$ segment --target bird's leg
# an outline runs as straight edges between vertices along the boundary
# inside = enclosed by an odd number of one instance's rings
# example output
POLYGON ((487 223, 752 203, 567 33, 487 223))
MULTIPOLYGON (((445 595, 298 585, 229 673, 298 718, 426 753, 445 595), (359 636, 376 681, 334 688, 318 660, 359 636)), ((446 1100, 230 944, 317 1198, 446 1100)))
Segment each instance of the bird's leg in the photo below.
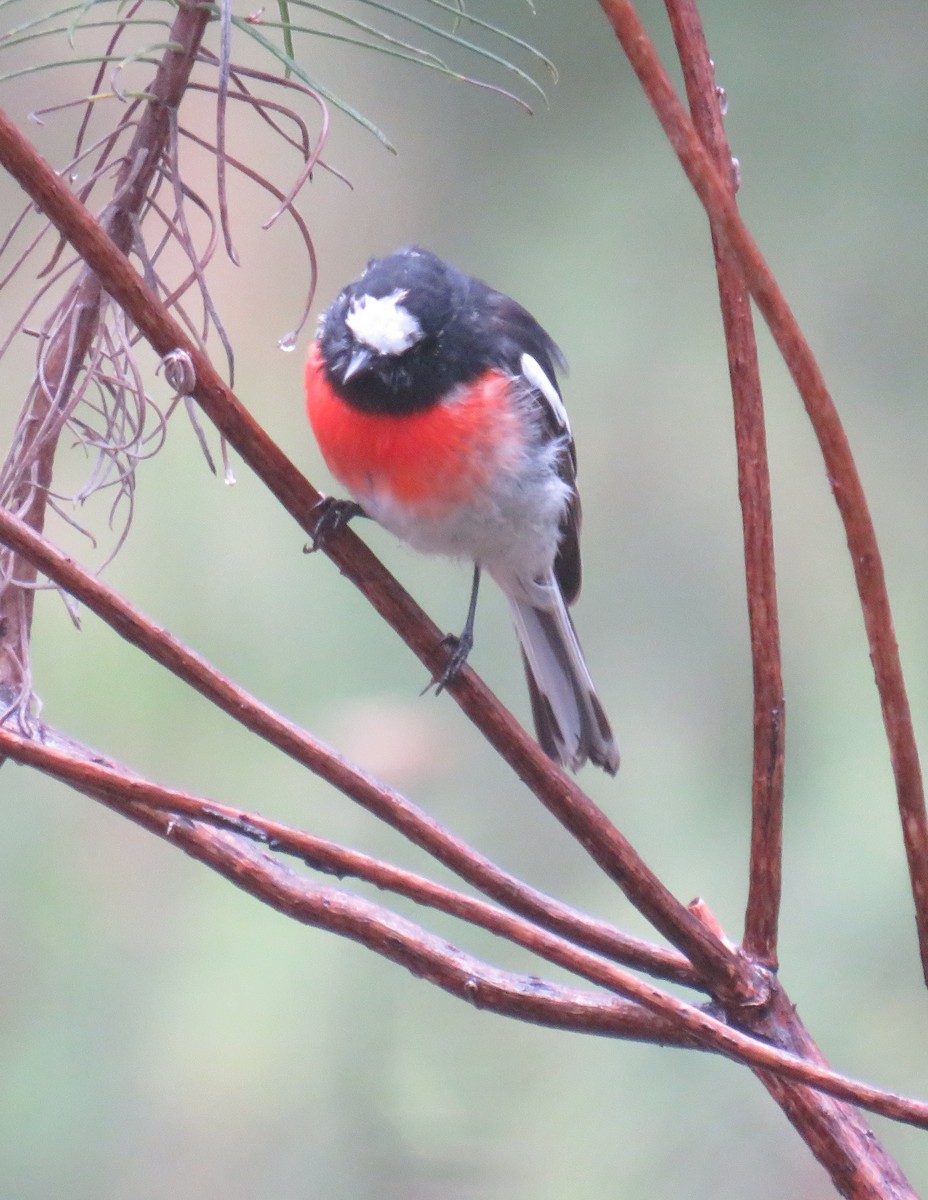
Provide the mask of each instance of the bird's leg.
POLYGON ((313 509, 314 522, 311 535, 313 540, 304 549, 304 553, 314 552, 322 548, 329 537, 343 528, 354 518, 367 516, 362 507, 354 501, 332 497, 323 497, 313 509))
POLYGON ((436 694, 440 693, 447 685, 453 681, 466 662, 474 643, 474 626, 481 574, 481 567, 475 563, 471 594, 464 628, 459 636, 449 635, 444 638, 441 644, 450 648, 452 652, 447 664, 441 673, 434 681, 436 694))

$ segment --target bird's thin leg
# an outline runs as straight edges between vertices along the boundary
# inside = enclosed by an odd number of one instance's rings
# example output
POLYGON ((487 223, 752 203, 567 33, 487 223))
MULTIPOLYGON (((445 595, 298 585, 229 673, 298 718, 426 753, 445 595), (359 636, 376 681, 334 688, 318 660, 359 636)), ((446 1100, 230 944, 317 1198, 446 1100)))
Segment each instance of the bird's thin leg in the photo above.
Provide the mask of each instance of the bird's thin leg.
POLYGON ((443 639, 442 645, 447 645, 453 650, 446 666, 434 682, 436 694, 440 693, 448 684, 452 682, 466 662, 474 643, 474 628, 481 573, 481 567, 475 563, 471 593, 467 614, 463 630, 459 636, 449 635, 443 639))
POLYGON ((332 497, 323 497, 313 510, 314 522, 312 530, 312 541, 304 549, 304 553, 312 553, 322 548, 328 538, 346 526, 354 518, 367 516, 362 507, 354 501, 332 497))

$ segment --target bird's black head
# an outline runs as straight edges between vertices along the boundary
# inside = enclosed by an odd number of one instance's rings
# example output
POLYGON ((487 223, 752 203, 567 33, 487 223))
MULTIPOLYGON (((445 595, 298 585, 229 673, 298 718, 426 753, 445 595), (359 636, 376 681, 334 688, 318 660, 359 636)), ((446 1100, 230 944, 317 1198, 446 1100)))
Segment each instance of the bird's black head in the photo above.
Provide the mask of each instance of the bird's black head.
POLYGON ((446 351, 446 335, 465 298, 469 279, 429 252, 412 246, 383 258, 371 260, 361 278, 346 287, 323 315, 318 336, 324 367, 330 382, 352 404, 368 411, 408 412, 427 407, 462 380, 460 367, 446 351))

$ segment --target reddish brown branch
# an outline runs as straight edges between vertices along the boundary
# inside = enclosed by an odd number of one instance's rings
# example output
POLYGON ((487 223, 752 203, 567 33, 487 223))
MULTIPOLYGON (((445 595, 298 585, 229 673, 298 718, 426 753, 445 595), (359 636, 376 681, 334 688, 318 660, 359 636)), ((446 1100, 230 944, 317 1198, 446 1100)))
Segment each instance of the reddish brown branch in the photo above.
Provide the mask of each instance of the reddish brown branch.
POLYGON ((726 178, 717 169, 676 94, 653 45, 630 0, 599 0, 691 183, 712 220, 737 255, 749 288, 771 331, 799 391, 819 443, 830 484, 843 522, 861 604, 891 758, 915 910, 923 972, 928 983, 928 828, 923 781, 880 552, 866 498, 843 426, 814 355, 759 249, 739 215, 726 178))
MULTIPOLYGON (((33 389, 31 407, 19 433, 15 449, 19 479, 6 503, 39 533, 43 528, 59 434, 77 397, 81 371, 97 337, 106 300, 97 274, 84 268, 57 310, 63 315, 39 352, 39 374, 33 389)), ((133 246, 138 221, 166 145, 170 116, 181 100, 206 27, 211 18, 210 9, 203 5, 180 4, 146 103, 116 180, 114 197, 100 221, 120 251, 127 254, 133 246)), ((0 709, 6 693, 21 706, 29 702, 28 658, 35 580, 27 564, 20 564, 14 558, 7 571, 0 570, 0 624, 6 633, 0 640, 0 709)))
MULTIPOLYGON (((503 973, 493 972, 493 978, 474 973, 482 965, 455 950, 449 963, 446 943, 404 936, 413 926, 333 889, 315 888, 226 832, 134 805, 131 818, 182 845, 185 850, 287 914, 353 938, 463 997, 483 1004, 503 973)), ((560 777, 470 674, 457 686, 458 701, 554 812, 657 925, 684 947, 717 993, 733 1003, 764 998, 763 980, 751 975, 750 964, 732 954, 677 905, 608 822, 571 783, 560 777)), ((198 378, 196 393, 205 410, 306 529, 315 494, 223 388, 203 356, 198 355, 106 239, 97 238, 93 225, 82 226, 79 208, 63 187, 15 171, 26 161, 5 123, 0 122, 0 156, 65 232, 162 355, 179 347, 188 356, 198 378)), ((673 1020, 699 1032, 720 1053, 742 1058, 749 1048, 756 1066, 788 1073, 795 1080, 832 1090, 860 1104, 880 1104, 880 1110, 920 1124, 928 1119, 928 1109, 894 1097, 887 1108, 885 1095, 861 1085, 839 1080, 832 1073, 730 1029, 685 1005, 673 1020)), ((443 664, 436 649, 437 633, 353 537, 345 536, 333 548, 332 557, 385 615, 392 612, 394 624, 433 672, 443 664)), ((799 1027, 794 1014, 781 1031, 759 1014, 756 1025, 759 1034, 785 1040, 799 1027)), ((643 984, 652 1004, 664 994, 643 984)), ((721 230, 731 241, 732 231, 723 220, 721 230)), ((802 1090, 792 1089, 792 1098, 802 1098, 802 1090)), ((850 1194, 886 1194, 862 1190, 850 1194)))
MULTIPOLYGON (((584 997, 591 1007, 598 1003, 605 1023, 598 1032, 707 1050, 766 1071, 781 1073, 900 1121, 928 1128, 928 1105, 869 1086, 829 1070, 815 1052, 810 1062, 743 1034, 711 1016, 633 976, 617 966, 488 905, 386 864, 251 814, 154 784, 98 759, 80 758, 73 742, 62 752, 0 728, 0 752, 63 780, 165 836, 261 900, 300 920, 357 940, 455 994, 478 1003, 472 992, 488 979, 520 983, 523 978, 499 971, 470 957, 416 925, 360 898, 310 883, 228 833, 229 825, 279 843, 319 868, 353 874, 490 930, 634 1003, 617 1011, 610 997, 584 997), (467 962, 468 990, 461 992, 461 961, 467 962), (654 1024, 645 1021, 641 1008, 648 1010, 654 1024), (291 899, 281 904, 281 887, 291 899), (236 866, 229 870, 230 853, 236 866)), ((554 1016, 566 994, 568 1014, 580 994, 542 980, 535 987, 552 1001, 545 1023, 573 1027, 554 1016)), ((502 1012, 494 1000, 484 1005, 502 1012)))
MULTIPOLYGON (((710 220, 732 389, 744 547, 754 693, 751 851, 744 947, 771 968, 777 965, 777 934, 781 889, 785 716, 778 622, 770 486, 762 388, 749 295, 738 260, 716 222, 710 220)), ((729 179, 729 193, 734 204, 731 152, 726 138, 713 70, 695 0, 666 0, 694 124, 721 177, 729 179)))
MULTIPOLYGON (((490 1007, 489 996, 480 990, 483 982, 473 969, 475 961, 457 951, 449 973, 448 946, 442 939, 430 939, 431 945, 424 948, 416 939, 405 936, 409 923, 388 913, 385 924, 364 917, 371 904, 328 889, 304 887, 301 880, 277 866, 276 893, 261 897, 288 915, 310 924, 321 925, 360 942, 434 983, 482 1007, 490 1007), (343 919, 348 909, 361 912, 363 925, 343 919), (466 960, 466 970, 461 970, 460 959, 466 960)), ((727 1057, 754 1055, 775 1070, 903 1122, 928 1129, 928 1104, 896 1096, 831 1073, 762 1042, 756 1042, 693 1010, 692 1024, 706 1036, 705 1046, 727 1057)), ((185 823, 176 823, 170 834, 185 850, 230 878, 236 885, 250 891, 255 864, 266 857, 226 833, 185 823), (230 845, 232 864, 220 863, 215 855, 208 858, 201 851, 219 839, 230 845)), ((622 1005, 623 1037, 636 1036, 627 1031, 633 1014, 622 1005)), ((497 980, 506 973, 486 968, 497 980)), ((617 1004, 614 998, 607 998, 607 1011, 617 1004)), ((674 1041, 681 1035, 677 1026, 674 1041)))
MULTIPOLYGON (((925 871, 928 849, 921 777, 879 554, 863 491, 840 421, 813 356, 758 249, 740 219, 731 190, 728 169, 720 173, 680 103, 633 5, 624 0, 599 0, 691 182, 707 210, 714 231, 736 253, 749 286, 791 370, 817 434, 848 536, 889 739, 916 906, 923 966, 928 970, 928 893, 928 876, 925 871)), ((912 1197, 911 1188, 856 1112, 824 1100, 817 1092, 760 1075, 843 1195, 857 1197, 912 1197)), ((775 985, 769 1008, 762 1014, 742 1013, 749 1027, 814 1058, 817 1054, 787 999, 775 985)))
MULTIPOLYGON (((204 823, 258 842, 274 852, 296 857, 313 869, 342 879, 348 875, 496 934, 581 977, 630 999, 643 995, 652 1008, 659 1010, 666 1006, 653 998, 665 995, 645 985, 604 958, 525 919, 409 871, 262 816, 152 782, 45 726, 38 742, 0 727, 0 753, 19 763, 30 766, 102 802, 130 818, 139 806, 204 823)), ((592 919, 577 913, 576 925, 583 929, 592 919)), ((672 1017, 677 1003, 668 996, 665 1003, 672 1017)), ((662 1025, 659 1040, 667 1033, 662 1025)), ((624 940, 617 930, 615 940, 624 940)))
MULTIPOLYGON (((729 1004, 762 1003, 767 990, 763 971, 724 944, 684 907, 653 874, 618 830, 574 782, 557 769, 471 670, 464 670, 447 689, 487 740, 659 931, 688 957, 712 993, 729 1004)), ((100 227, 4 115, 0 113, 0 162, 13 175, 101 278, 106 288, 161 356, 180 350, 188 357, 195 382, 190 392, 231 444, 305 530, 312 534, 312 511, 320 497, 231 393, 205 356, 188 338, 100 227)), ((436 677, 445 665, 449 651, 435 626, 352 532, 348 529, 327 541, 326 552, 436 677)))
POLYGON ((501 870, 404 797, 378 783, 302 729, 274 712, 128 603, 113 590, 33 533, 24 523, 0 509, 0 542, 13 548, 42 573, 89 608, 119 634, 248 729, 331 784, 488 896, 578 945, 661 977, 695 986, 699 983, 691 966, 674 951, 638 939, 563 905, 501 870))
MULTIPOLYGON (((757 1076, 819 1161, 825 1166, 842 1195, 858 1200, 918 1200, 900 1168, 876 1139, 860 1113, 846 1104, 825 1096, 768 1071, 756 1071, 757 1076)), ((776 1042, 804 1059, 824 1064, 820 1051, 797 1020, 794 1007, 782 990, 776 989, 766 1026, 776 1042)))
POLYGON ((133 821, 169 840, 246 892, 294 920, 349 938, 478 1008, 554 1028, 640 1040, 686 1044, 685 1037, 669 1023, 623 999, 575 989, 554 982, 500 970, 460 950, 409 921, 358 896, 310 882, 233 834, 142 806, 124 812, 133 821))

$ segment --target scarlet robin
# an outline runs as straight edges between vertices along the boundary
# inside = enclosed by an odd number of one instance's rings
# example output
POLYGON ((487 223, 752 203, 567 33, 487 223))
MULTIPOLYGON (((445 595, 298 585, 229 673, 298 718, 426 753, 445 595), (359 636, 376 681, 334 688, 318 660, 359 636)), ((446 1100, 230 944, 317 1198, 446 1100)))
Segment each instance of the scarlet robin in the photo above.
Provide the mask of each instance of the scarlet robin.
POLYGON ((521 645, 538 740, 549 757, 575 771, 588 760, 615 774, 620 757, 567 611, 580 591, 580 502, 576 484, 576 449, 554 369, 565 362, 555 343, 523 306, 423 249, 410 247, 371 262, 359 279, 345 287, 324 314, 307 359, 305 378, 308 416, 326 463, 353 500, 325 510, 337 522, 363 512, 419 551, 448 555, 475 563, 467 622, 439 687, 450 681, 470 652, 481 571, 488 572, 507 596, 521 645))

